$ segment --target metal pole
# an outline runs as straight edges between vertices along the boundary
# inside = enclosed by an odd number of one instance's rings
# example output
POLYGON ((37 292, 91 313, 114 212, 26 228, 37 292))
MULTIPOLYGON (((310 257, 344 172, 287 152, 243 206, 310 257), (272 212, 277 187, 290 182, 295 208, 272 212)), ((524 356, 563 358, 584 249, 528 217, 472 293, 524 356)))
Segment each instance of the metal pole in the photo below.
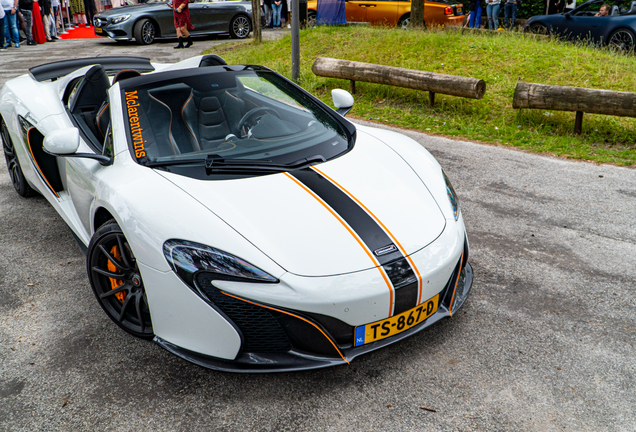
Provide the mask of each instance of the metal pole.
POLYGON ((299 17, 300 11, 299 0, 292 0, 292 69, 292 79, 294 82, 298 82, 300 73, 299 30, 300 23, 299 17))

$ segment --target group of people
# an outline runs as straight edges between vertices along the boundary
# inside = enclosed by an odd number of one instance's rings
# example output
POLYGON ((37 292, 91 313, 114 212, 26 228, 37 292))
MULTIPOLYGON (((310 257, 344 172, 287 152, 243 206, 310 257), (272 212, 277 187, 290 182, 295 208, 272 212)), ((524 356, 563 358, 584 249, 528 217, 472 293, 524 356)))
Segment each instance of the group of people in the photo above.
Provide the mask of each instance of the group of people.
MULTIPOLYGON (((270 28, 281 27, 281 18, 284 17, 287 23, 291 22, 289 20, 291 7, 289 0, 263 0, 263 9, 265 20, 265 27, 270 28)), ((288 23, 288 27, 290 27, 288 23)))
MULTIPOLYGON (((486 8, 486 12, 488 20, 488 29, 495 30, 499 29, 499 17, 503 3, 504 15, 505 19, 504 24, 506 29, 511 29, 515 27, 516 21, 517 9, 521 4, 521 0, 485 0, 486 8)), ((482 10, 482 0, 470 0, 468 7, 470 14, 468 21, 468 26, 471 28, 481 28, 482 10)))
POLYGON ((20 28, 24 33, 27 45, 36 45, 40 43, 57 40, 57 21, 60 11, 60 5, 59 0, 0 0, 0 49, 5 49, 13 46, 19 49, 21 40, 19 30, 20 28))

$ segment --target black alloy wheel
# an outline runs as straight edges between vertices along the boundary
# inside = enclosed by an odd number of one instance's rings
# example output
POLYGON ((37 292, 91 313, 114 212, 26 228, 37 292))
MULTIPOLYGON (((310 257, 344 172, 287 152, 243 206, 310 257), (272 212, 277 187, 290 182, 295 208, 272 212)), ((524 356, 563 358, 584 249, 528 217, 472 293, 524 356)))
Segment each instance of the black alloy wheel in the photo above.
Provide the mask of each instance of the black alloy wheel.
POLYGON ((156 30, 155 25, 152 20, 147 19, 143 19, 135 24, 134 29, 134 33, 135 39, 138 44, 144 45, 148 45, 153 43, 156 37, 156 30))
POLYGON ((127 332, 137 337, 149 339, 154 336, 145 288, 133 253, 128 242, 117 224, 113 219, 103 225, 96 231, 89 244, 87 254, 87 271, 93 291, 100 305, 109 317, 120 327, 127 332))
POLYGON ((235 39, 242 39, 247 38, 252 29, 251 26, 251 20, 247 16, 243 15, 237 15, 231 20, 229 32, 231 37, 235 39))
POLYGON ((536 23, 531 25, 529 29, 530 33, 542 35, 548 35, 549 31, 547 26, 541 23, 536 23))
POLYGON ((15 150, 15 148, 10 137, 9 131, 3 119, 0 119, 0 135, 3 145, 3 150, 9 174, 11 181, 16 191, 20 196, 27 197, 35 195, 35 191, 28 184, 21 169, 15 150))
POLYGON ((636 40, 633 32, 627 29, 618 29, 611 34, 609 38, 608 46, 611 51, 621 53, 627 54, 633 52, 636 40))

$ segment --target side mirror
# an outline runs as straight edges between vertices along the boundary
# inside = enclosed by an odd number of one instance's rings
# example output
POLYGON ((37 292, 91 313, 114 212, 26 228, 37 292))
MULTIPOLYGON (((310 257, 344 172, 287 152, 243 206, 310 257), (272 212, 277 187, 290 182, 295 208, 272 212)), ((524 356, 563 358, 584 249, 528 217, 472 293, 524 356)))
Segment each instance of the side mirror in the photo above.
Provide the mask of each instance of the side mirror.
POLYGON ((102 165, 111 165, 114 160, 104 155, 89 153, 77 153, 79 146, 79 130, 76 128, 66 128, 49 133, 44 139, 43 144, 43 148, 45 152, 56 157, 71 157, 86 158, 96 160, 102 165))
POLYGON ((352 108, 354 103, 354 99, 352 95, 348 92, 344 90, 340 89, 333 89, 332 92, 332 96, 333 104, 337 109, 336 111, 344 117, 352 108))
POLYGON ((76 128, 69 128, 58 130, 48 133, 44 140, 43 145, 44 150, 48 153, 62 156, 67 155, 74 154, 79 147, 79 130, 76 128))

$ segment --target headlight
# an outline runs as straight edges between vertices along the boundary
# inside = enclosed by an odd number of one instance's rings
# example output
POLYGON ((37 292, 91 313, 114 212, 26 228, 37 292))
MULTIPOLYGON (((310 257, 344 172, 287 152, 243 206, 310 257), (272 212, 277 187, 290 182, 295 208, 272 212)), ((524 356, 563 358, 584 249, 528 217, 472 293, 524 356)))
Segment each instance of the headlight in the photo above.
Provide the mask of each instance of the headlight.
POLYGON ((174 272, 190 286, 194 289, 194 277, 199 272, 208 272, 213 280, 221 280, 242 282, 275 283, 280 282, 276 278, 242 259, 225 252, 205 245, 183 240, 169 240, 164 243, 163 253, 174 272))
POLYGON ((129 14, 125 15, 124 15, 113 17, 111 19, 111 24, 117 24, 125 21, 129 19, 131 15, 129 14))
POLYGON ((455 220, 457 221, 459 216, 459 209, 457 196, 455 191, 444 171, 442 171, 446 185, 447 194, 449 199, 455 220))

